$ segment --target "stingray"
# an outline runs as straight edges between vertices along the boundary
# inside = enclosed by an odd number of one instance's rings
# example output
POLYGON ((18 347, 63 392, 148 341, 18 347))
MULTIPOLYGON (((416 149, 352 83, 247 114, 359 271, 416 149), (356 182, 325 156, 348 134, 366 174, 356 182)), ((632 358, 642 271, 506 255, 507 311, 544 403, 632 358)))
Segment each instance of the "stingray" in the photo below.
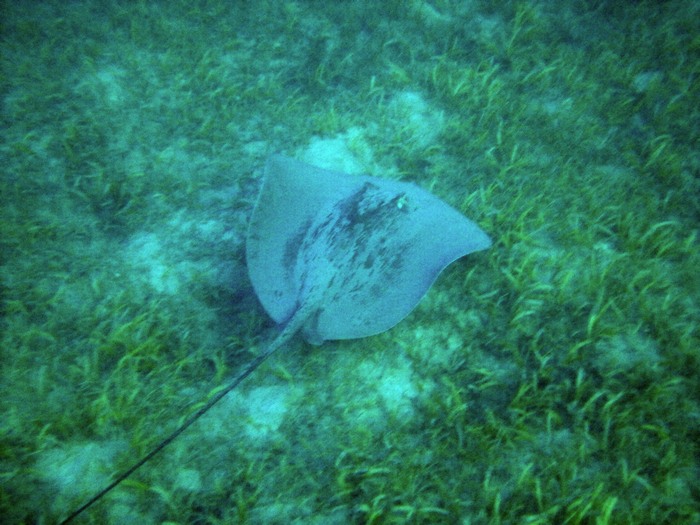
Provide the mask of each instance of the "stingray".
POLYGON ((489 236, 461 213, 430 193, 413 184, 365 175, 351 175, 323 169, 280 155, 274 155, 267 161, 263 184, 250 222, 246 245, 247 266, 254 291, 265 310, 280 327, 280 332, 265 349, 235 378, 150 452, 62 522, 67 523, 98 500, 160 451, 233 389, 266 359, 299 331, 309 343, 366 337, 388 330, 404 318, 418 303, 444 268, 458 258, 492 245, 489 236))

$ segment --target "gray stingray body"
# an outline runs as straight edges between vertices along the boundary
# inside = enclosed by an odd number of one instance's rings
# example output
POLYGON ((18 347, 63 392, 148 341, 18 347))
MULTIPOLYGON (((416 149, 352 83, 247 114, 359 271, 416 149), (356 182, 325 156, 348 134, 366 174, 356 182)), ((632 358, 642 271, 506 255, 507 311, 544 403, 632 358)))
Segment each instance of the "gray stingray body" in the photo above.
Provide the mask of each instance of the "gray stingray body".
POLYGON ((413 184, 363 175, 355 176, 322 169, 276 154, 268 160, 263 186, 250 223, 247 244, 247 263, 250 277, 257 295, 269 315, 280 325, 302 331, 307 340, 317 344, 326 340, 359 338, 379 333, 393 327, 413 309, 443 269, 455 259, 490 246, 491 240, 476 224, 438 198, 413 184))

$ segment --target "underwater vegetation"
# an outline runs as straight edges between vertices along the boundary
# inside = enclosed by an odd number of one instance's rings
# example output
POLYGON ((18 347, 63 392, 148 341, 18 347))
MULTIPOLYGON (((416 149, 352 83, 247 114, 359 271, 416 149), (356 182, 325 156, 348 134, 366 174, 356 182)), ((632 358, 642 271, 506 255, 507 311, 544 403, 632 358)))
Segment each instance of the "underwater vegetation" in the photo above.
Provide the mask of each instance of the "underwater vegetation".
POLYGON ((57 523, 178 426, 264 348, 276 332, 247 280, 243 244, 267 155, 277 151, 340 163, 380 177, 414 182, 463 212, 487 232, 495 245, 450 266, 415 310, 393 330, 371 337, 312 346, 295 339, 165 450, 75 523, 697 523, 700 519, 699 272, 700 12, 697 2, 470 2, 420 0, 381 2, 160 2, 5 5, 2 23, 2 186, 0 212, 0 293, 2 298, 0 376, 0 513, 8 523, 57 523))

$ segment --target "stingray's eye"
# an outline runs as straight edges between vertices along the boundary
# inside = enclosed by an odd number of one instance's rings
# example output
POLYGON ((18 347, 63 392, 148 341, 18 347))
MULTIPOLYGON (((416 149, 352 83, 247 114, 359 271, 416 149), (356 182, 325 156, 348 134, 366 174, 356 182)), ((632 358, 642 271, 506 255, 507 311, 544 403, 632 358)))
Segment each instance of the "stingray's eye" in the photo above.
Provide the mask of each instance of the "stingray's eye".
POLYGON ((408 199, 405 193, 401 193, 393 200, 395 200, 397 209, 401 210, 406 206, 408 205, 408 199))

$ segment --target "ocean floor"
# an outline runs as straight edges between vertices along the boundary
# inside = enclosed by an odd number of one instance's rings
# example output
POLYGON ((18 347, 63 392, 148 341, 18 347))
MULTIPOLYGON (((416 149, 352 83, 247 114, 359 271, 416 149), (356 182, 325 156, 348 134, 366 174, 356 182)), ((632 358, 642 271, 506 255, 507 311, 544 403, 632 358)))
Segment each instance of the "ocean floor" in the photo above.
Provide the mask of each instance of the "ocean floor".
POLYGON ((246 233, 269 154, 280 153, 332 170, 414 182, 458 209, 492 236, 494 246, 451 263, 409 316, 379 335, 312 346, 296 336, 165 449, 72 521, 87 524, 623 524, 700 524, 700 2, 685 0, 663 2, 430 0, 211 2, 3 2, 1 28, 0 253, 0 522, 16 524, 58 524, 160 442, 258 356, 278 332, 250 286, 245 257, 246 233))

